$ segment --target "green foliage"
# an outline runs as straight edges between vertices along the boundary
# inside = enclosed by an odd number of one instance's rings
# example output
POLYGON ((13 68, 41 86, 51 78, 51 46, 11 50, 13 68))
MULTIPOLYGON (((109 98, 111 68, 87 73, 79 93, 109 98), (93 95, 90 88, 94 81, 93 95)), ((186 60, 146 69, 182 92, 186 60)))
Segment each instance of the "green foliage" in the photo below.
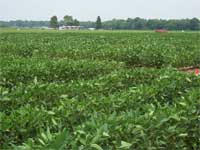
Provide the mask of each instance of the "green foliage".
MULTIPOLYGON (((161 19, 145 19, 137 17, 137 18, 119 19, 114 19, 107 21, 102 22, 102 26, 99 26, 103 29, 124 30, 152 30, 159 29, 178 30, 196 30, 196 31, 200 30, 199 23, 200 22, 198 18, 188 19, 171 19, 167 20, 161 19)), ((28 27, 32 28, 35 27, 49 27, 50 23, 50 21, 29 21, 18 20, 14 21, 0 21, 0 27, 21 27, 19 28, 28 27)), ((74 19, 70 16, 66 15, 63 20, 59 21, 58 24, 61 25, 80 25, 84 28, 96 28, 96 22, 92 21, 83 21, 79 22, 78 20, 74 19)))
POLYGON ((67 25, 73 25, 73 17, 71 16, 66 15, 65 17, 64 15, 63 21, 64 19, 64 24, 67 25))
POLYGON ((79 21, 77 19, 73 19, 73 17, 68 15, 66 15, 66 17, 65 15, 63 19, 64 25, 69 26, 79 26, 79 21))
POLYGON ((138 17, 133 19, 131 18, 126 19, 128 20, 119 19, 115 19, 108 21, 103 22, 103 28, 106 29, 113 29, 130 30, 152 30, 159 29, 178 30, 199 30, 199 20, 198 18, 188 19, 178 19, 180 20, 174 19, 165 20, 163 19, 143 19, 138 17))
POLYGON ((96 22, 96 28, 97 30, 102 28, 102 25, 100 16, 98 16, 96 22))
POLYGON ((11 31, 7 32, 1 32, 0 45, 0 149, 29 150, 62 150, 67 149, 78 150, 104 150, 115 149, 119 150, 138 149, 199 149, 199 125, 200 77, 193 74, 178 71, 177 68, 187 66, 194 66, 198 67, 200 63, 199 54, 199 34, 194 32, 192 33, 178 33, 158 34, 150 32, 127 32, 123 31, 117 32, 94 31, 90 32, 81 31, 77 32, 41 31, 11 31))
POLYGON ((55 29, 58 28, 58 21, 57 16, 53 16, 52 18, 51 16, 50 23, 50 27, 55 29))
POLYGON ((199 19, 195 18, 194 18, 190 20, 190 29, 193 30, 200 30, 200 23, 199 19))

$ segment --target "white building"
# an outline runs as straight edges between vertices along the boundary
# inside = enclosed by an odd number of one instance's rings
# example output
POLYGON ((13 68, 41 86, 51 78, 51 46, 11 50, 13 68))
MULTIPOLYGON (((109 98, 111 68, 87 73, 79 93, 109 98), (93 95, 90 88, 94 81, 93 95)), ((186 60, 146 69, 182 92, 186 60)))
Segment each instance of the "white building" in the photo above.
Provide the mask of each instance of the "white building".
POLYGON ((61 26, 60 25, 59 30, 80 30, 81 27, 79 26, 61 26))

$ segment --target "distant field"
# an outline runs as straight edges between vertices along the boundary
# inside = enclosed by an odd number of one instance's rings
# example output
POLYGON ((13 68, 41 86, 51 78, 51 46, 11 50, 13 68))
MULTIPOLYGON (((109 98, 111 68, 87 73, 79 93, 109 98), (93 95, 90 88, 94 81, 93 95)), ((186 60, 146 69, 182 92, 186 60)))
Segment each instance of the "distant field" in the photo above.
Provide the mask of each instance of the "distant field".
POLYGON ((187 67, 200 68, 200 32, 172 32, 161 34, 150 31, 64 31, 30 30, 0 29, 0 149, 58 149, 63 146, 66 149, 102 150, 119 149, 170 149, 198 149, 200 144, 199 116, 200 104, 200 76, 195 76, 195 74, 178 71, 180 68, 187 67))

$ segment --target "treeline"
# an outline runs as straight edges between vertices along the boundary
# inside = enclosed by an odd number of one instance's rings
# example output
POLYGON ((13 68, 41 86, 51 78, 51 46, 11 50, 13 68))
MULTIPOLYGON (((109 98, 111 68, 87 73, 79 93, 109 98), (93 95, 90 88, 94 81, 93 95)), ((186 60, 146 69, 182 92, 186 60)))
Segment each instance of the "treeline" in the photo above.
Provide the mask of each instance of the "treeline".
POLYGON ((133 19, 129 18, 126 20, 122 20, 114 19, 110 21, 107 21, 102 23, 102 27, 105 29, 117 29, 138 30, 145 30, 152 29, 150 30, 159 29, 178 30, 199 30, 200 28, 200 22, 197 18, 189 19, 182 19, 178 20, 172 19, 168 20, 158 19, 149 19, 135 18, 133 19))
MULTIPOLYGON (((196 18, 190 19, 171 19, 167 20, 161 19, 143 19, 138 17, 133 19, 132 18, 124 19, 115 19, 107 21, 102 22, 101 29, 112 30, 150 30, 159 29, 178 30, 200 30, 200 20, 196 18)), ((50 21, 27 21, 18 20, 14 21, 10 21, 6 22, 4 21, 0 21, 0 27, 28 27, 32 28, 37 27, 50 27, 50 21)), ((84 28, 96 28, 96 22, 89 21, 87 22, 81 22, 77 20, 73 20, 77 23, 76 24, 81 26, 84 28)), ((70 26, 70 21, 71 19, 68 15, 64 20, 58 21, 58 26, 65 24, 67 24, 64 22, 68 22, 70 26)))
POLYGON ((23 28, 27 27, 30 28, 45 27, 49 27, 49 21, 29 21, 17 20, 15 21, 0 21, 0 27, 16 27, 23 28))

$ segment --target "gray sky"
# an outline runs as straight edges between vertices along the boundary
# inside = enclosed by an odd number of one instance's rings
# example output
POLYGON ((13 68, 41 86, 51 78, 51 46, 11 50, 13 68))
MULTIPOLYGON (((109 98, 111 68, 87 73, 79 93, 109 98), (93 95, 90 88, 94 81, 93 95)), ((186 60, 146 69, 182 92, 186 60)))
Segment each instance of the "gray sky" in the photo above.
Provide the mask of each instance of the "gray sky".
POLYGON ((85 21, 89 20, 94 21, 99 14, 103 20, 108 20, 113 18, 124 19, 129 17, 132 18, 136 17, 149 18, 160 18, 167 19, 171 18, 175 19, 184 18, 191 18, 196 17, 200 18, 200 0, 0 0, 0 20, 14 20, 18 19, 27 20, 48 20, 53 15, 57 15, 60 20, 65 15, 71 15, 80 20, 85 21))

